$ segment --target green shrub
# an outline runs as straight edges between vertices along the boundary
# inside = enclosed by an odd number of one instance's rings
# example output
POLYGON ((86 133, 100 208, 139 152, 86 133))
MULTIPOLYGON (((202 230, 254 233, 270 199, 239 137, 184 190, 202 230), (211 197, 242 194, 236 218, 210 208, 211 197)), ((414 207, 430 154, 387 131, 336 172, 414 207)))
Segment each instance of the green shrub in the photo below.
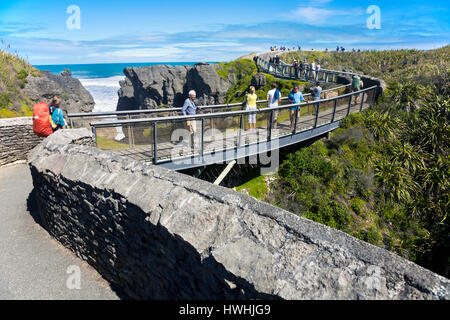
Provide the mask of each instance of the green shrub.
POLYGON ((356 197, 351 200, 351 208, 357 215, 361 215, 363 212, 364 207, 366 204, 366 202, 365 201, 361 199, 356 197))
POLYGON ((365 241, 374 245, 381 245, 383 239, 381 235, 381 232, 372 227, 370 227, 365 230, 360 231, 360 235, 359 238, 365 241))
POLYGON ((6 93, 1 93, 0 96, 0 107, 3 108, 7 108, 12 102, 12 98, 10 94, 6 93))

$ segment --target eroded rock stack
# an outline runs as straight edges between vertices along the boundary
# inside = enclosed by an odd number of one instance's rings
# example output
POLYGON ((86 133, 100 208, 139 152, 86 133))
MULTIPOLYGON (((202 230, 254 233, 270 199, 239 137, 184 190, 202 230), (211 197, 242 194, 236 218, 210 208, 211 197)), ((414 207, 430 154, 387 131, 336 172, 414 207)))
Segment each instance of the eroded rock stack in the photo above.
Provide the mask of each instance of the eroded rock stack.
POLYGON ((59 75, 55 75, 48 72, 43 72, 41 77, 28 76, 26 85, 24 89, 25 94, 34 102, 44 101, 49 103, 53 96, 58 96, 63 100, 61 107, 65 112, 65 114, 70 113, 89 112, 93 110, 95 103, 91 94, 82 85, 79 79, 73 78, 69 70, 65 70, 59 75))
POLYGON ((227 78, 221 77, 216 71, 219 65, 206 63, 200 63, 193 66, 179 66, 157 65, 145 67, 137 67, 125 68, 124 72, 126 79, 120 82, 119 97, 117 111, 124 110, 130 110, 151 109, 163 105, 170 107, 181 107, 190 90, 195 90, 197 94, 197 105, 203 105, 220 104, 224 102, 227 91, 230 89, 234 82, 232 76, 227 78))

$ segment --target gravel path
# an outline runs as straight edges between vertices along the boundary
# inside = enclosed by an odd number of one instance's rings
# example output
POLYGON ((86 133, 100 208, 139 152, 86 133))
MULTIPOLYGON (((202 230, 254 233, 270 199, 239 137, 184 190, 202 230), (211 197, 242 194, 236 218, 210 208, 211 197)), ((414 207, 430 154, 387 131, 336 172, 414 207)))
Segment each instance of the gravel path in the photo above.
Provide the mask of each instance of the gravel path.
POLYGON ((117 295, 110 287, 107 281, 102 278, 95 270, 50 236, 34 219, 35 213, 33 195, 33 188, 31 175, 28 166, 24 164, 20 164, 0 168, 0 300, 16 300, 21 299, 32 300, 36 299, 53 300, 76 300, 81 299, 94 300, 119 299, 117 295))

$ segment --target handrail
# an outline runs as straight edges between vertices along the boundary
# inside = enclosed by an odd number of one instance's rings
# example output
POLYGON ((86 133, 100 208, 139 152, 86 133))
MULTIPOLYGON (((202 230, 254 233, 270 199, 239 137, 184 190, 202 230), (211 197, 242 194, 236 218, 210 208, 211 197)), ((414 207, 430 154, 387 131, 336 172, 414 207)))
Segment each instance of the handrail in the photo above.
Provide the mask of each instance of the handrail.
MULTIPOLYGON (((180 107, 174 107, 170 108, 153 109, 137 110, 131 110, 115 111, 101 112, 79 113, 69 113, 68 116, 72 124, 72 118, 82 118, 99 117, 99 118, 115 116, 129 116, 139 114, 150 114, 166 112, 180 112, 182 108, 180 107)), ((244 104, 244 102, 240 102, 236 103, 213 105, 198 106, 198 108, 203 109, 216 109, 232 107, 239 106, 244 104)), ((277 66, 277 64, 270 63, 266 60, 258 56, 256 58, 256 63, 262 68, 261 61, 268 65, 267 72, 270 74, 269 70, 270 66, 277 66)), ((317 72, 322 72, 340 74, 355 74, 348 72, 324 69, 321 69, 317 72)), ((328 89, 321 92, 323 93, 339 89, 350 86, 350 84, 328 89)), ((268 102, 268 100, 258 100, 257 103, 264 103, 268 102)), ((282 61, 281 61, 286 67, 291 68, 295 67, 288 65, 282 61)), ((284 97, 280 100, 287 100, 287 97, 284 97)), ((312 94, 308 93, 303 96, 309 96, 312 94)), ((296 77, 291 78, 301 80, 296 77)))
POLYGON ((91 122, 90 125, 97 128, 104 127, 113 127, 116 125, 121 125, 138 124, 160 122, 185 121, 189 120, 204 119, 233 116, 237 116, 242 114, 257 113, 261 113, 267 111, 276 111, 299 106, 305 106, 314 105, 320 103, 328 102, 355 95, 358 95, 364 92, 377 88, 377 86, 373 86, 368 88, 357 91, 339 96, 315 101, 310 101, 305 103, 284 105, 283 106, 263 108, 254 110, 246 110, 222 112, 205 114, 201 114, 182 116, 163 117, 123 120, 105 121, 91 122))
MULTIPOLYGON (((318 72, 323 71, 323 72, 340 74, 349 75, 354 75, 363 76, 365 77, 366 75, 360 73, 344 71, 333 70, 324 68, 320 68, 318 71, 318 72)), ((256 56, 256 60, 258 64, 259 61, 263 61, 270 66, 275 66, 279 65, 287 67, 293 68, 295 67, 291 64, 288 64, 281 60, 280 59, 280 64, 278 64, 272 63, 258 56, 256 56)), ((310 71, 316 71, 317 73, 317 70, 309 70, 309 68, 307 69, 310 71)), ((263 67, 262 65, 259 66, 263 67)))
MULTIPOLYGON (((169 112, 179 112, 183 109, 180 106, 175 108, 148 109, 140 110, 135 110, 113 111, 101 112, 79 113, 69 113, 68 118, 81 118, 100 117, 98 118, 106 117, 108 118, 112 116, 123 116, 139 114, 147 114, 169 112)), ((237 102, 239 103, 226 104, 214 105, 198 106, 199 109, 217 109, 237 106, 241 106, 246 102, 237 102)), ((351 84, 341 86, 328 89, 321 91, 324 93, 349 87, 351 84)), ((268 102, 268 100, 259 100, 255 103, 264 103, 268 102)), ((313 95, 311 93, 303 94, 304 97, 313 95)), ((284 97, 280 100, 287 100, 289 97, 284 97)))

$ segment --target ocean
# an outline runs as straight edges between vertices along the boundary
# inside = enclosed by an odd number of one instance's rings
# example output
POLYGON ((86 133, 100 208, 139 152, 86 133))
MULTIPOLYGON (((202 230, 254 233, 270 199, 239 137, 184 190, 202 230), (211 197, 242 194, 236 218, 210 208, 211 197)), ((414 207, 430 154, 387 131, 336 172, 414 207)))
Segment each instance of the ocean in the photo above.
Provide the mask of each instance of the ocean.
POLYGON ((64 69, 68 69, 72 72, 72 76, 79 79, 84 87, 91 93, 95 102, 94 112, 113 111, 116 109, 118 99, 119 81, 124 79, 123 69, 127 67, 138 67, 156 65, 169 65, 173 66, 178 65, 193 65, 198 62, 166 62, 150 63, 115 63, 93 64, 77 64, 55 65, 35 65, 33 66, 43 71, 49 71, 55 74, 60 74, 64 69))

